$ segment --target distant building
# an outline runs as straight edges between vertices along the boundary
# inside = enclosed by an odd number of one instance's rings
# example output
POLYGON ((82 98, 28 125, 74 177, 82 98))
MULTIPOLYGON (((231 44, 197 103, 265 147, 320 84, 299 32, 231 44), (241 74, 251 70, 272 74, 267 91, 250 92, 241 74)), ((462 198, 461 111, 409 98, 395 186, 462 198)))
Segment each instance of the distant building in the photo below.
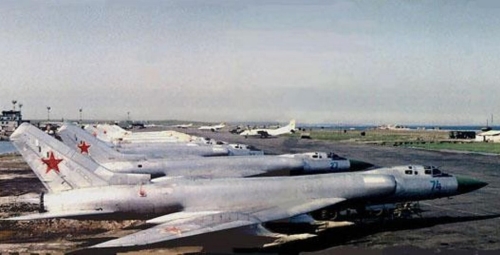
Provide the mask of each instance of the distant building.
POLYGON ((452 139, 475 139, 476 137, 476 132, 474 131, 449 131, 449 138, 452 139))
POLYGON ((388 130, 410 130, 410 128, 406 126, 402 125, 394 124, 390 124, 388 125, 384 125, 377 127, 377 129, 388 130))
POLYGON ((476 135, 475 141, 482 142, 500 142, 500 131, 498 130, 491 130, 489 131, 480 133, 476 135))
POLYGON ((9 110, 7 111, 2 111, 2 115, 0 117, 0 134, 3 135, 10 135, 22 122, 22 118, 21 111, 9 110))

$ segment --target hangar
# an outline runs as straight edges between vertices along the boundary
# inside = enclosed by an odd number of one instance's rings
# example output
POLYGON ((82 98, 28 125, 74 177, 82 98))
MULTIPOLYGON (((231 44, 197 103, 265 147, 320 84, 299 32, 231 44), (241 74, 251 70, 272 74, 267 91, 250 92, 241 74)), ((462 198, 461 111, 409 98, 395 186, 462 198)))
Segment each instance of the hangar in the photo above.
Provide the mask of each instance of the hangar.
POLYGON ((482 142, 500 142, 500 130, 492 130, 484 132, 483 132, 476 135, 476 137, 475 141, 482 142))

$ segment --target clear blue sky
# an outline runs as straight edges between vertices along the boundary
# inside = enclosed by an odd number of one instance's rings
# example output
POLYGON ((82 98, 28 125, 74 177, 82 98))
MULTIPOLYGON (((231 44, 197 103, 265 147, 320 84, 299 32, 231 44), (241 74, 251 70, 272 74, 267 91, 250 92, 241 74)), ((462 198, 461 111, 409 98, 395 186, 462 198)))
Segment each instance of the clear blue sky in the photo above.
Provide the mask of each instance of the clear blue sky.
POLYGON ((115 120, 125 119, 128 111, 132 119, 171 119, 213 121, 286 121, 295 117, 298 122, 318 123, 484 124, 491 113, 500 116, 500 70, 500 1, 489 1, 257 1, 0 1, 0 108, 10 109, 12 98, 22 102, 25 118, 47 118, 46 106, 52 106, 51 118, 77 119, 82 107, 84 117, 115 120))

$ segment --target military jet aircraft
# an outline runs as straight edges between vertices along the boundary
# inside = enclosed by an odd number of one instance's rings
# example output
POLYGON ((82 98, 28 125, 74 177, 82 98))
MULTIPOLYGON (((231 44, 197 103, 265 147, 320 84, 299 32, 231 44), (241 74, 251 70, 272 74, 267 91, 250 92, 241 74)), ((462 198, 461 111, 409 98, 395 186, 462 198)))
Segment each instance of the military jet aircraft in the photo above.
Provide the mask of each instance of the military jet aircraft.
MULTIPOLYGON (((258 150, 254 147, 242 144, 230 144, 201 137, 197 137, 194 141, 187 143, 182 142, 172 143, 147 143, 117 144, 108 143, 98 139, 76 126, 66 123, 59 128, 58 133, 66 144, 74 147, 76 142, 83 141, 94 147, 100 146, 113 148, 115 150, 127 154, 143 154, 148 157, 159 158, 181 158, 187 156, 231 156, 254 155, 263 155, 264 151, 258 150)), ((76 144, 77 147, 85 146, 76 144)))
MULTIPOLYGON (((142 218, 150 218, 149 223, 157 225, 146 232, 148 238, 129 236, 137 241, 119 240, 118 246, 140 245, 231 228, 257 225, 269 221, 292 217, 347 200, 390 195, 394 189, 394 178, 389 176, 333 175, 323 178, 317 176, 297 177, 255 178, 247 182, 240 178, 234 179, 218 179, 208 180, 177 178, 165 179, 147 182, 144 175, 121 174, 109 171, 87 158, 64 147, 52 149, 44 145, 44 141, 37 140, 23 132, 16 132, 11 136, 11 140, 49 192, 40 196, 40 213, 10 218, 9 220, 28 220, 65 217, 70 218, 83 218, 114 215, 121 217, 126 214, 142 218)), ((111 243, 104 243, 95 247, 107 247, 118 245, 111 243)))
POLYGON ((252 136, 258 136, 262 138, 265 138, 274 136, 278 136, 284 134, 294 133, 296 128, 296 122, 295 120, 291 120, 289 124, 283 127, 275 129, 248 129, 238 134, 245 137, 252 136))
MULTIPOLYGON (((166 159, 148 158, 143 155, 131 154, 123 154, 104 146, 100 146, 92 136, 86 138, 91 140, 82 140, 81 136, 66 132, 71 126, 58 132, 63 141, 67 142, 69 146, 62 143, 33 126, 27 123, 23 123, 18 128, 12 138, 22 137, 30 140, 37 141, 36 147, 47 147, 47 151, 62 148, 59 150, 70 150, 90 157, 99 164, 112 171, 123 173, 146 173, 151 174, 155 177, 168 176, 193 176, 209 178, 236 177, 245 177, 263 175, 280 175, 287 174, 291 171, 296 174, 323 172, 335 172, 353 170, 362 170, 374 166, 368 163, 339 157, 315 152, 311 153, 289 154, 278 156, 259 155, 251 156, 218 157, 179 159, 166 159)), ((36 146, 29 142, 27 146, 36 146)))
POLYGON ((225 127, 225 123, 221 123, 217 125, 200 126, 198 129, 201 130, 206 130, 214 132, 219 130, 225 127))
MULTIPOLYGON (((116 157, 123 157, 118 154, 140 154, 146 158, 183 158, 191 156, 226 156, 231 155, 230 151, 236 151, 236 148, 227 148, 222 145, 217 145, 206 144, 204 141, 187 143, 146 143, 120 144, 118 145, 103 141, 98 139, 87 132, 76 126, 66 123, 59 128, 57 132, 62 141, 73 148, 77 148, 83 153, 88 153, 89 147, 96 151, 98 148, 102 151, 101 155, 108 155, 116 157)), ((244 154, 242 151, 240 154, 244 154)))
MULTIPOLYGON (((426 174, 426 168, 395 168, 353 173, 339 173, 290 177, 202 179, 173 178, 148 181, 145 175, 124 174, 112 172, 65 146, 53 148, 45 145, 46 141, 37 139, 29 134, 35 130, 26 128, 30 124, 23 124, 11 136, 12 142, 49 192, 40 196, 40 213, 9 218, 5 220, 31 220, 51 218, 79 218, 133 215, 143 218, 150 218, 147 222, 155 226, 129 235, 92 246, 92 248, 104 248, 145 245, 223 230, 244 227, 257 227, 262 230, 262 223, 283 219, 300 217, 308 213, 325 208, 331 208, 345 204, 372 203, 384 203, 415 199, 431 199, 461 194, 483 187, 486 183, 465 177, 456 177, 441 173, 440 175, 426 174), (414 174, 415 169, 424 171, 423 177, 414 174)), ((262 234, 262 231, 254 231, 254 234, 262 234)))
POLYGON ((179 124, 174 126, 177 128, 179 128, 186 129, 193 126, 193 124, 191 123, 187 124, 179 124))
POLYGON ((88 132, 100 139, 104 141, 113 143, 117 144, 136 143, 167 143, 188 142, 193 141, 197 137, 175 131, 162 131, 140 132, 134 132, 125 130, 120 127, 116 125, 99 124, 97 125, 86 125, 85 128, 88 132))

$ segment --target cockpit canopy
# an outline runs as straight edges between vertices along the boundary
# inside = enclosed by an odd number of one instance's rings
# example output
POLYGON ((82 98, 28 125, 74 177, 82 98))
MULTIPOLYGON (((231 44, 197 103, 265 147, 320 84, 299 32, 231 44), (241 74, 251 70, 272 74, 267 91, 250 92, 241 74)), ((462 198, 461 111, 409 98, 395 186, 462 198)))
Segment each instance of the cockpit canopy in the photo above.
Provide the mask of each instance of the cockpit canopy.
POLYGON ((331 153, 321 152, 308 152, 304 153, 294 154, 289 154, 292 156, 298 158, 316 160, 329 160, 327 161, 334 160, 347 160, 344 158, 339 156, 334 153, 330 152, 331 153))
POLYGON ((333 152, 329 152, 327 156, 327 157, 332 159, 333 160, 344 160, 347 159, 338 155, 333 152))
POLYGON ((235 149, 250 150, 257 150, 256 147, 250 145, 242 144, 229 144, 228 146, 235 149))
POLYGON ((424 175, 429 175, 433 177, 449 177, 452 176, 446 173, 445 173, 438 169, 438 167, 434 166, 427 166, 429 165, 423 166, 413 166, 409 165, 405 170, 405 174, 410 175, 418 175, 418 174, 423 172, 424 175))
POLYGON ((439 170, 438 167, 434 166, 424 166, 424 174, 428 175, 432 175, 434 177, 447 177, 452 176, 439 170))
POLYGON ((198 138, 199 141, 204 144, 209 145, 223 145, 227 144, 225 142, 219 141, 209 138, 199 137, 201 138, 198 138))

